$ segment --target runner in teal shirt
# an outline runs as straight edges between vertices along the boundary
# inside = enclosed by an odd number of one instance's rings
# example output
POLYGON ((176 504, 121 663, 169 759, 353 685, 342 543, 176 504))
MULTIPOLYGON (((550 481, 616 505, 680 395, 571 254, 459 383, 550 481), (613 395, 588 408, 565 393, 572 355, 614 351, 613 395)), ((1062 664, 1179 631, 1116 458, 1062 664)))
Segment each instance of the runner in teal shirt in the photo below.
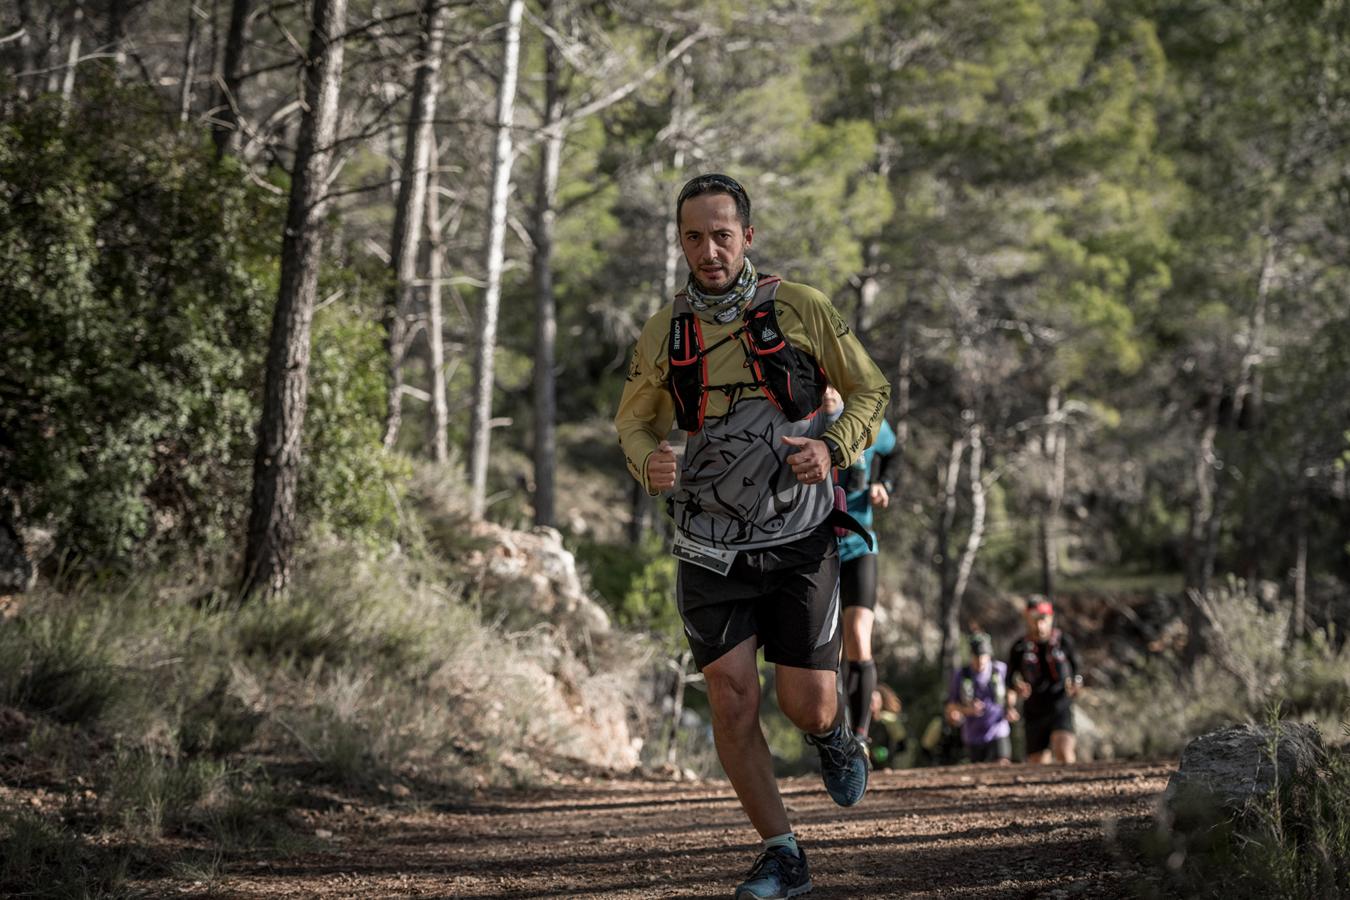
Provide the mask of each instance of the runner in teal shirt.
MULTIPOLYGON (((858 740, 865 740, 870 723, 870 701, 877 684, 876 670, 871 650, 871 638, 877 589, 877 556, 861 536, 850 532, 839 539, 840 567, 840 596, 843 609, 843 630, 845 665, 844 675, 851 723, 858 740)), ((887 508, 894 486, 892 472, 899 460, 895 431, 883 420, 877 439, 853 465, 838 472, 838 483, 844 488, 848 512, 871 533, 875 549, 876 535, 872 528, 874 505, 887 508)), ((828 388, 821 408, 828 418, 843 406, 837 393, 828 388)))

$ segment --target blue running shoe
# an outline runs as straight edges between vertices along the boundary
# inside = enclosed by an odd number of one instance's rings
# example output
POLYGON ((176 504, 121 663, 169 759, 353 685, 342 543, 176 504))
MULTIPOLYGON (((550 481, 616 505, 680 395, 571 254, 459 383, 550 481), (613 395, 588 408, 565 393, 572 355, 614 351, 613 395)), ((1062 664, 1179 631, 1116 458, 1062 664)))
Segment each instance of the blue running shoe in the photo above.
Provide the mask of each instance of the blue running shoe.
POLYGON ((799 848, 795 855, 785 847, 771 847, 760 854, 750 871, 746 880, 736 888, 734 900, 785 900, 808 893, 812 888, 805 853, 799 848))
POLYGON ((828 735, 821 738, 806 733, 806 741, 816 747, 819 753, 823 781, 830 796, 840 806, 849 807, 855 805, 863 798, 868 782, 869 764, 864 746, 840 724, 828 735))

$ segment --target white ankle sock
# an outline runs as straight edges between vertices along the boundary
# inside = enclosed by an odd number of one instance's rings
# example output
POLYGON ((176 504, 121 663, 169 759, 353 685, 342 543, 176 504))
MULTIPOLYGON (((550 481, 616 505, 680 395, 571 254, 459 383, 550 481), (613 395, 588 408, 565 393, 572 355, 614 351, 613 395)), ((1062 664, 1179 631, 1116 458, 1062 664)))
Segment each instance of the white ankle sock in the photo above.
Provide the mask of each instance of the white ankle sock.
POLYGON ((764 839, 762 847, 766 850, 776 847, 785 847, 792 851, 793 855, 799 855, 800 851, 794 833, 790 831, 789 832, 764 839))

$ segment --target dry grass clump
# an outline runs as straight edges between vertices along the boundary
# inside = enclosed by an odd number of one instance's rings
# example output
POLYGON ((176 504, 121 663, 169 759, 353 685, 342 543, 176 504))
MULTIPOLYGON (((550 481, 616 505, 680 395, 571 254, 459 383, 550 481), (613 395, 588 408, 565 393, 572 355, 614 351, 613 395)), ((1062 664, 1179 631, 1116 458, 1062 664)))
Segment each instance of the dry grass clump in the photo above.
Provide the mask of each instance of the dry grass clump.
MULTIPOLYGON (((315 783, 336 791, 422 793, 432 800, 467 788, 532 781, 571 759, 602 767, 637 757, 627 724, 640 656, 621 635, 584 632, 573 618, 559 625, 541 614, 523 630, 519 602, 508 633, 492 611, 491 578, 422 550, 380 553, 332 540, 318 540, 307 550, 289 596, 237 605, 229 597, 226 566, 170 565, 126 579, 40 587, 0 632, 0 751, 66 792, 37 813, 0 821, 0 894, 32 892, 57 884, 101 885, 94 893, 111 893, 127 860, 108 862, 88 837, 111 831, 142 842, 176 834, 224 847, 268 847, 293 839, 290 814, 315 783), (55 859, 86 860, 73 868, 55 859)), ((527 567, 518 576, 535 588, 541 581, 527 567)), ((470 540, 460 547, 489 547, 491 540, 470 540)))

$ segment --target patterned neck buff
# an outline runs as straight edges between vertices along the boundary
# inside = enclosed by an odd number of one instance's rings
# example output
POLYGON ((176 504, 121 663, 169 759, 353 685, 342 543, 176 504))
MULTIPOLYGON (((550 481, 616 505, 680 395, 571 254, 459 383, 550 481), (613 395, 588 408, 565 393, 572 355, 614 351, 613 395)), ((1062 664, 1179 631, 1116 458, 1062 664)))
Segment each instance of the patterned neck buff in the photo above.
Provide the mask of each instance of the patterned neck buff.
POLYGON ((746 257, 742 271, 732 286, 725 293, 714 295, 707 294, 701 291, 691 273, 687 281, 684 291, 691 307, 701 318, 722 324, 726 324, 740 317, 746 307, 754 299, 758 279, 757 272, 752 262, 746 257))

